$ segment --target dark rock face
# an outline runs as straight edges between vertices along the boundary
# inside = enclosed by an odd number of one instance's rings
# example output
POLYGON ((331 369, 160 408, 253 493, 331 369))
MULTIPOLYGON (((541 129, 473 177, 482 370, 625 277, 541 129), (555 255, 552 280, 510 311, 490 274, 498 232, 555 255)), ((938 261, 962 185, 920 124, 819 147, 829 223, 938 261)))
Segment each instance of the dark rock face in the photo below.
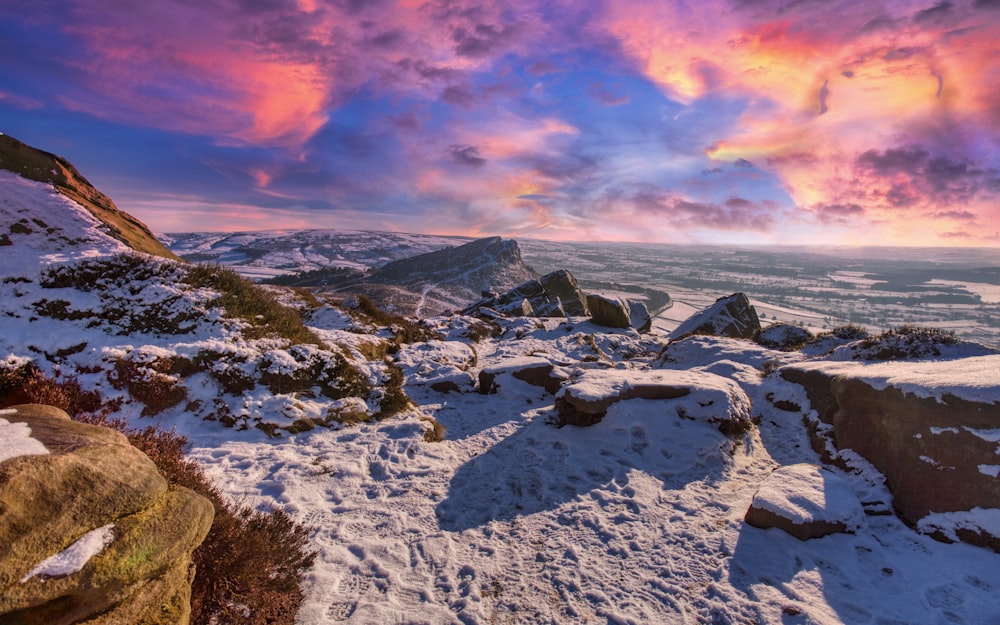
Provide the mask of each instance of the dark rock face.
POLYGON ((30 625, 70 625, 76 623, 102 623, 187 624, 190 615, 191 553, 207 535, 215 512, 210 501, 187 489, 169 486, 150 459, 129 444, 123 434, 101 427, 74 422, 63 412, 48 406, 17 406, 0 417, 12 424, 27 424, 31 437, 45 446, 48 454, 16 456, 0 462, 0 542, 5 548, 0 563, 0 622, 30 625), (77 571, 60 574, 31 574, 40 561, 61 552, 89 532, 110 526, 110 540, 77 571))
POLYGON ((626 328, 631 327, 631 316, 630 311, 625 302, 619 298, 613 298, 598 294, 588 294, 586 299, 588 308, 593 322, 604 327, 617 328, 626 328))
POLYGON ((506 316, 557 317, 576 316, 585 316, 589 314, 586 298, 580 289, 574 277, 567 270, 558 270, 535 280, 527 281, 504 293, 484 298, 464 310, 462 314, 473 315, 479 314, 480 309, 492 310, 506 316))
POLYGON ((669 335, 671 339, 681 338, 688 335, 695 334, 747 339, 752 338, 762 329, 755 308, 750 304, 746 295, 742 293, 737 293, 732 295, 718 299, 713 305, 697 313, 685 321, 669 335))
POLYGON ((393 284, 414 287, 430 283, 459 283, 477 292, 492 286, 510 286, 533 278, 538 275, 524 264, 519 246, 515 240, 504 240, 499 237, 490 237, 465 244, 391 262, 375 270, 366 281, 384 284, 393 284))
POLYGON ((0 169, 6 169, 28 179, 52 184, 59 193, 83 206, 105 225, 107 233, 138 251, 173 259, 178 258, 164 246, 141 221, 119 209, 112 200, 92 186, 73 165, 63 158, 27 145, 9 136, 0 134, 0 169))
MULTIPOLYGON (((885 475, 897 513, 906 523, 915 524, 930 513, 964 511, 976 508, 1000 508, 1000 480, 982 468, 999 465, 998 442, 982 432, 995 432, 1000 422, 1000 404, 977 403, 946 394, 941 401, 905 393, 892 385, 879 391, 862 380, 842 375, 831 377, 819 372, 787 367, 781 370, 782 378, 803 385, 820 420, 832 426, 832 440, 838 449, 852 449, 868 460, 885 475)), ((962 539, 1000 551, 1000 538, 970 532, 962 539)))

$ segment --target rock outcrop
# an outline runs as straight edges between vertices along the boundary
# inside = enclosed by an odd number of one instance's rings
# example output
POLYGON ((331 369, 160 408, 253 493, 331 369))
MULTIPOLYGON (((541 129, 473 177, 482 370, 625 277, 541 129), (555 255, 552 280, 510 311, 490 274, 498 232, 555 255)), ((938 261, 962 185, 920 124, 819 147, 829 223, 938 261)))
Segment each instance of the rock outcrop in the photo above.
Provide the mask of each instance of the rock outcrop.
POLYGON ((187 489, 169 486, 150 459, 129 444, 124 435, 106 428, 74 422, 61 410, 45 406, 23 405, 0 411, 0 417, 9 425, 26 424, 32 438, 48 452, 14 456, 0 462, 0 541, 4 549, 0 564, 0 622, 28 625, 66 625, 85 622, 89 625, 132 623, 173 625, 188 623, 192 575, 191 552, 201 543, 210 528, 214 512, 210 501, 187 489), (68 566, 83 537, 96 545, 73 566, 68 566), (47 559, 59 555, 60 567, 47 559))
MULTIPOLYGON (((893 496, 893 504, 901 519, 916 526, 927 515, 1000 508, 1000 403, 993 399, 1000 384, 1000 356, 983 356, 955 360, 866 364, 856 362, 808 363, 787 366, 780 371, 783 378, 804 386, 812 406, 827 429, 836 449, 853 449, 881 471, 893 496)), ((1000 551, 1000 536, 993 535, 988 528, 966 528, 959 538, 1000 551)), ((821 450, 825 442, 819 437, 814 442, 821 450)))
POLYGON ((593 322, 604 327, 615 328, 628 328, 632 325, 630 308, 626 302, 620 298, 607 296, 599 294, 588 294, 586 298, 588 308, 593 322))
POLYGON ((734 380, 703 371, 660 370, 656 371, 588 370, 560 390, 556 397, 555 405, 561 423, 582 426, 592 425, 602 420, 613 403, 631 399, 674 400, 667 410, 682 418, 702 420, 719 425, 719 429, 725 433, 736 433, 750 426, 750 400, 734 380))
POLYGON ((500 385, 498 379, 505 374, 530 385, 543 388, 551 394, 555 394, 569 377, 563 370, 557 367, 547 360, 539 357, 524 357, 509 360, 494 366, 485 368, 479 372, 479 393, 484 394, 492 394, 498 392, 500 385))
POLYGON ((572 274, 566 270, 558 270, 534 280, 527 281, 504 293, 485 297, 462 311, 467 315, 475 315, 492 310, 504 316, 552 317, 585 316, 589 314, 586 298, 572 274))
POLYGON ((605 327, 614 328, 632 328, 641 333, 646 333, 650 331, 652 326, 652 318, 644 302, 637 300, 628 299, 597 294, 587 294, 586 299, 591 319, 595 324, 605 327))
POLYGON ((762 329, 757 313, 744 293, 736 293, 729 296, 720 298, 711 306, 697 313, 680 324, 670 335, 671 340, 695 334, 747 339, 754 337, 762 329))
POLYGON ((798 464, 778 468, 762 483, 754 497, 744 519, 748 524, 760 528, 778 528, 801 540, 817 538, 834 533, 854 533, 864 522, 864 511, 859 501, 847 482, 832 472, 816 465, 798 464))
POLYGON ((0 134, 0 169, 6 169, 28 179, 51 184, 62 195, 80 204, 104 224, 109 235, 138 251, 173 259, 178 258, 164 246, 141 221, 118 208, 111 199, 99 191, 71 164, 64 158, 29 146, 9 136, 0 134))

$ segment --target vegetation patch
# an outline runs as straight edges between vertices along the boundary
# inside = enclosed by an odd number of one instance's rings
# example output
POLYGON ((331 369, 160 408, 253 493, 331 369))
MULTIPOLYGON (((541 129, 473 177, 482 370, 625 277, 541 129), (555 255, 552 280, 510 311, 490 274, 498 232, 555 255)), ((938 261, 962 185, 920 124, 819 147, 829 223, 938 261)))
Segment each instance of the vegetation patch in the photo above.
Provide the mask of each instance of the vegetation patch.
POLYGON ((176 377, 168 373, 173 365, 168 360, 150 363, 139 363, 126 358, 120 358, 115 361, 114 369, 108 375, 109 382, 116 390, 127 390, 132 397, 144 404, 142 416, 153 416, 184 401, 187 397, 187 389, 181 385, 176 377))
POLYGON ((903 326, 887 331, 880 335, 863 339, 855 348, 856 354, 852 357, 856 359, 872 361, 886 361, 941 356, 941 347, 957 344, 958 340, 953 332, 936 328, 909 326, 903 326))
POLYGON ((387 359, 385 363, 386 371, 381 386, 382 394, 379 400, 379 409, 375 416, 376 420, 383 420, 396 415, 410 407, 412 403, 403 388, 405 377, 403 370, 395 363, 387 359))
POLYGON ((354 298, 355 304, 350 310, 362 317, 363 322, 380 327, 386 327, 393 335, 392 343, 388 348, 388 353, 395 353, 401 345, 434 340, 439 340, 443 337, 437 332, 423 323, 386 312, 380 309, 367 297, 363 295, 358 295, 354 298))
POLYGON ((222 307, 230 317, 238 318, 246 323, 243 333, 247 339, 278 337, 288 340, 291 345, 307 344, 322 345, 322 341, 306 327, 297 311, 280 303, 272 293, 238 274, 234 270, 215 265, 195 265, 185 269, 184 282, 193 287, 209 288, 220 293, 219 298, 213 303, 222 307))
POLYGON ((366 396, 372 391, 367 378, 353 366, 339 353, 322 350, 310 345, 297 345, 285 350, 274 350, 265 354, 258 365, 260 383, 265 385, 274 394, 300 393, 309 394, 317 388, 320 394, 331 399, 340 399, 351 396, 362 397, 366 396))

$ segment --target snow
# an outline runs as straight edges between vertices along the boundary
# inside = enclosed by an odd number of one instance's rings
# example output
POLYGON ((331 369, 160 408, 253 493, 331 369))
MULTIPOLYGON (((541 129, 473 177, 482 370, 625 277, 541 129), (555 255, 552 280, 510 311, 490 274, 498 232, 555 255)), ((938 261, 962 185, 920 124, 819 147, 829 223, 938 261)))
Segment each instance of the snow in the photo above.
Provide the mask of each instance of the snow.
POLYGON ((980 429, 963 426, 963 429, 977 437, 988 442, 993 442, 1000 443, 1000 428, 990 429, 980 429))
POLYGON ((957 359, 921 361, 899 361, 868 363, 853 361, 817 361, 805 362, 794 365, 796 369, 820 371, 832 377, 842 375, 858 379, 878 390, 893 387, 907 394, 922 398, 934 398, 941 402, 947 394, 963 400, 988 404, 1000 404, 1000 355, 987 355, 957 359))
POLYGON ((843 523, 848 531, 855 531, 861 527, 864 521, 864 513, 850 484, 832 472, 816 465, 799 464, 778 468, 764 483, 753 498, 753 506, 772 512, 799 525, 814 522, 843 523))
POLYGON ((1000 477, 1000 465, 990 465, 982 464, 977 466, 981 473, 995 478, 1000 477))
POLYGON ((98 554, 114 540, 114 524, 108 524, 99 528, 89 531, 61 552, 45 559, 35 566, 19 582, 23 584, 37 576, 56 577, 69 575, 79 572, 87 563, 90 559, 98 554))
POLYGON ((42 442, 32 437, 30 428, 27 423, 19 422, 12 423, 1 417, 7 415, 16 414, 16 410, 12 409, 0 410, 0 462, 13 458, 26 455, 45 455, 49 452, 42 442))
POLYGON ((936 530, 942 532, 947 538, 958 541, 957 530, 963 529, 979 533, 985 531, 994 536, 1000 536, 1000 509, 986 509, 977 507, 967 511, 939 513, 933 513, 925 517, 918 522, 918 527, 923 531, 930 533, 936 530))

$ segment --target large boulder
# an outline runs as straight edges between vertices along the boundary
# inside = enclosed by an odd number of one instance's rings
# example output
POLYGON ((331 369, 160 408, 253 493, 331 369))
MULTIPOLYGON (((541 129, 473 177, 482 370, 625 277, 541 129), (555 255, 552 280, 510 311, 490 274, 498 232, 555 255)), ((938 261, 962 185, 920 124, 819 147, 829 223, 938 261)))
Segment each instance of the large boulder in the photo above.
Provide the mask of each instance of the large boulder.
POLYGON ((852 533, 862 526, 864 519, 864 512, 861 504, 847 482, 832 472, 816 465, 798 464, 778 468, 761 484, 744 519, 750 525, 761 528, 778 528, 801 540, 820 537, 834 533, 852 533))
POLYGON ((589 370, 558 391, 555 404, 561 424, 585 426, 597 423, 605 417, 610 406, 615 403, 632 399, 672 400, 663 408, 681 418, 696 419, 719 425, 719 429, 726 433, 738 433, 749 427, 751 402, 744 392, 733 380, 703 371, 658 370, 653 371, 589 370))
MULTIPOLYGON (((783 379, 803 385, 816 413, 837 449, 853 449, 884 474, 900 518, 916 526, 927 516, 1000 508, 1000 359, 997 355, 951 360, 873 363, 815 361, 786 366, 780 371, 783 379)), ((1000 550, 1000 534, 989 527, 972 528, 966 518, 959 539, 1000 550)), ((813 443, 822 446, 826 442, 818 437, 813 443)))
POLYGON ((626 302, 620 298, 607 296, 599 294, 588 294, 586 298, 588 308, 593 322, 604 327, 617 328, 631 328, 631 312, 626 302))
POLYGON ((506 292, 498 295, 489 295, 464 310, 463 314, 472 315, 479 314, 481 310, 495 311, 506 316, 556 317, 585 316, 589 314, 586 298, 572 274, 565 270, 558 270, 534 280, 529 280, 506 292))
POLYGON ((188 489, 169 486, 150 459, 129 444, 124 435, 106 428, 74 422, 61 410, 45 406, 23 405, 0 411, 0 427, 17 429, 25 442, 17 447, 29 455, 6 454, 0 465, 0 543, 4 547, 0 565, 0 622, 36 625, 143 623, 149 625, 187 623, 190 615, 191 553, 201 543, 211 526, 214 510, 210 501, 188 489))
POLYGON ((694 334, 746 339, 752 338, 762 329, 756 310, 750 303, 746 295, 741 292, 729 296, 720 298, 711 306, 697 313, 683 322, 669 335, 672 340, 694 334))

